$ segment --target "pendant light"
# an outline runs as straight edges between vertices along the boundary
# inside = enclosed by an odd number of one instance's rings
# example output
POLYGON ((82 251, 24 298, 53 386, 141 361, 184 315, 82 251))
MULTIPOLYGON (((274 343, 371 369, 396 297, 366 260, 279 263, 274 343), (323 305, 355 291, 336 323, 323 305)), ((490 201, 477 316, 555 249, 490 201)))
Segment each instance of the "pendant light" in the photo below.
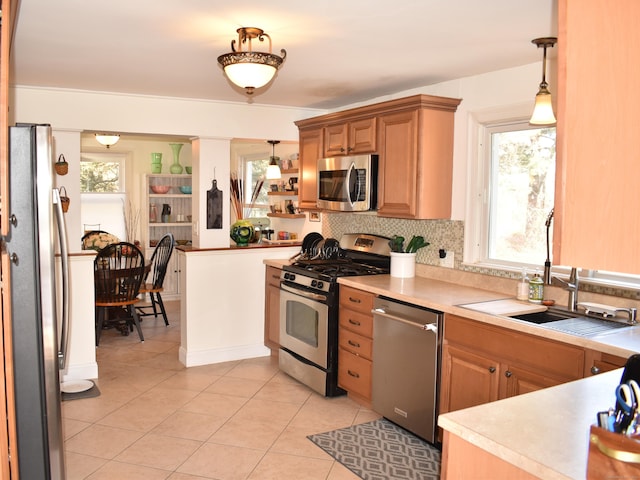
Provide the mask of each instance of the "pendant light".
POLYGON ((543 47, 543 66, 542 81, 540 84, 538 93, 536 95, 534 110, 529 123, 532 125, 552 125, 556 123, 556 119, 553 111, 552 98, 548 89, 548 85, 546 81, 546 56, 547 48, 552 48, 557 42, 557 37, 545 37, 531 40, 538 48, 543 47))
POLYGON ((96 141, 107 148, 117 143, 120 139, 120 135, 116 134, 96 133, 95 135, 96 141))
POLYGON ((275 157, 275 146, 281 142, 277 140, 268 140, 268 143, 272 145, 272 155, 270 158, 270 162, 266 172, 266 179, 270 180, 281 179, 281 172, 278 163, 279 157, 275 157))
POLYGON ((286 57, 286 51, 282 48, 281 57, 272 53, 271 37, 261 29, 252 27, 237 28, 238 37, 237 44, 235 38, 231 43, 232 52, 221 55, 217 59, 230 81, 244 89, 247 95, 252 95, 255 89, 262 87, 270 82, 286 57), (254 51, 252 41, 256 39, 260 42, 268 39, 268 52, 254 51))

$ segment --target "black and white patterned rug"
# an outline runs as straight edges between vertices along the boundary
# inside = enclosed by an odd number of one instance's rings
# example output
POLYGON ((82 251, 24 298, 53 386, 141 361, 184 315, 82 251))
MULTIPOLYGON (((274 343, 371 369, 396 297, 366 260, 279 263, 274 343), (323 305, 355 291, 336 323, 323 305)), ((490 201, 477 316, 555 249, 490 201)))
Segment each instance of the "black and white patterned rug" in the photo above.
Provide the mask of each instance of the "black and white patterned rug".
POLYGON ((374 421, 324 433, 309 435, 309 439, 350 470, 365 480, 436 480, 440 478, 440 465, 441 453, 437 448, 384 418, 374 421))

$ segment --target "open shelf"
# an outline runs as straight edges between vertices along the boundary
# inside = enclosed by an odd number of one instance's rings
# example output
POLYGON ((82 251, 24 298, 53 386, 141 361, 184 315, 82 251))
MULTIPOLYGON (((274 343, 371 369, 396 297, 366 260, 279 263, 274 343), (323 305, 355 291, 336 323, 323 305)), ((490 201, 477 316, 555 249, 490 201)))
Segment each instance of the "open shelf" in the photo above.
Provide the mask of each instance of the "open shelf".
POLYGON ((278 218, 287 218, 291 219, 296 218, 305 218, 305 214, 301 213, 297 214, 274 213, 267 213, 267 217, 278 218))

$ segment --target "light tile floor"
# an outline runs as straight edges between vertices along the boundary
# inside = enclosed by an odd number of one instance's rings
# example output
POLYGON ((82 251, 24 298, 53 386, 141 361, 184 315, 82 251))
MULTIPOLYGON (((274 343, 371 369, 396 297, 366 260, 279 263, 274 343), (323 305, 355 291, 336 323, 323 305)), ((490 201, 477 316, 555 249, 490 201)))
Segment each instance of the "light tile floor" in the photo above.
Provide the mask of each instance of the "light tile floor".
POLYGON ((360 406, 346 397, 324 398, 278 370, 277 359, 268 357, 186 368, 177 360, 180 338, 179 307, 178 302, 167 302, 170 326, 166 328, 161 318, 146 317, 143 322, 144 343, 140 342, 136 332, 122 337, 117 330, 104 330, 97 352, 100 396, 63 402, 66 467, 68 480, 159 479, 183 480, 194 479, 238 480, 299 479, 355 480, 356 476, 308 440, 306 436, 376 419, 377 413, 360 406))

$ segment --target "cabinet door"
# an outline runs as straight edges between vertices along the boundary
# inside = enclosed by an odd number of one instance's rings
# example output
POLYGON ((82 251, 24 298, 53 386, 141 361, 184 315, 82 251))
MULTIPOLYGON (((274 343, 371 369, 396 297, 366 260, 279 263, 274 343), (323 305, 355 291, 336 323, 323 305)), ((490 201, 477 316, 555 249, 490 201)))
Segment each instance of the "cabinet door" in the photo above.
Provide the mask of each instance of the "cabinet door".
POLYGON ((163 290, 162 294, 163 298, 173 295, 175 296, 180 293, 179 284, 179 277, 180 271, 179 267, 178 256, 175 250, 172 254, 168 264, 166 273, 165 278, 163 284, 163 290))
POLYGON ((531 392, 557 385, 564 382, 544 375, 540 372, 535 372, 531 370, 509 365, 511 366, 503 366, 503 376, 500 387, 500 392, 499 396, 501 399, 531 392))
POLYGON ((500 365, 496 360, 482 356, 445 344, 442 359, 442 377, 440 407, 440 413, 458 410, 490 402, 498 399, 500 374, 500 365))
POLYGON ((279 326, 280 304, 280 290, 279 286, 280 280, 280 269, 268 265, 266 269, 265 288, 265 320, 264 341, 266 346, 273 350, 279 349, 279 326))
POLYGON ((344 123, 338 123, 340 124, 330 125, 324 128, 324 157, 339 156, 348 154, 348 124, 344 123))
POLYGON ((558 4, 558 57, 557 162, 554 229, 554 263, 585 268, 638 274, 640 270, 640 251, 637 247, 637 239, 640 234, 640 216, 633 213, 637 200, 637 182, 640 177, 640 163, 637 158, 638 143, 635 125, 640 99, 640 61, 640 42, 637 20, 640 16, 640 3, 636 0, 620 0, 612 3, 605 0, 587 0, 576 2, 561 0, 558 4), (598 232, 616 232, 615 248, 601 248, 604 235, 585 235, 586 225, 597 226, 598 232), (594 42, 594 32, 608 41, 594 42))
POLYGON ((376 118, 374 117, 355 121, 349 123, 348 138, 348 154, 364 154, 376 152, 376 138, 377 134, 376 125, 376 118))
POLYGON ((378 201, 378 215, 391 217, 414 218, 416 214, 417 194, 416 190, 417 182, 417 152, 418 130, 418 114, 416 110, 383 115, 378 118, 379 158, 378 201))
POLYGON ((322 128, 317 128, 308 130, 300 130, 299 139, 299 173, 298 194, 299 208, 304 209, 313 209, 317 208, 317 160, 322 157, 323 137, 323 132, 322 128))
POLYGON ((626 363, 627 358, 591 350, 585 350, 585 369, 584 376, 586 377, 602 373, 624 367, 626 363))

